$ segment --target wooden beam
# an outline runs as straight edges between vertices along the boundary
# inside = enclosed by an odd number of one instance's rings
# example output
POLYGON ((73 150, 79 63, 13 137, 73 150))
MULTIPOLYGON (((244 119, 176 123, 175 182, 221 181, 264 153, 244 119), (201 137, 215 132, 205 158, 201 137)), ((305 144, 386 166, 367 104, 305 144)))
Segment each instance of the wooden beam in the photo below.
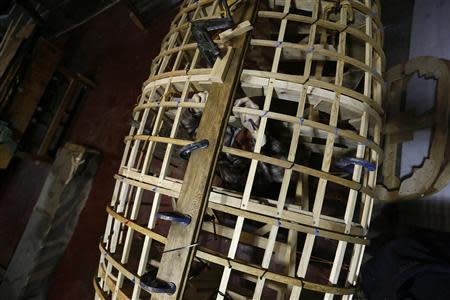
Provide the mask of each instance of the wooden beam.
MULTIPOLYGON (((235 51, 223 83, 212 83, 208 100, 197 133, 198 140, 205 139, 209 140, 209 148, 193 153, 188 164, 178 203, 178 211, 191 216, 192 220, 190 225, 186 227, 182 225, 172 224, 168 236, 168 243, 164 249, 168 250, 191 245, 197 242, 201 227, 203 216, 205 211, 217 160, 222 143, 229 115, 231 110, 238 79, 241 73, 243 60, 251 34, 247 33, 235 38, 235 51)), ((175 283, 177 289, 173 295, 161 294, 156 294, 151 298, 158 299, 182 299, 191 263, 194 257, 195 247, 189 247, 181 250, 169 252, 163 254, 157 278, 175 283)), ((242 21, 248 20, 253 21, 258 0, 250 0, 242 8, 242 21)))
POLYGON ((78 145, 66 144, 58 153, 43 187, 24 232, 11 260, 0 288, 0 299, 27 299, 36 297, 42 299, 46 298, 47 290, 57 264, 69 242, 78 220, 79 215, 88 197, 92 183, 100 163, 100 157, 99 153, 78 145))

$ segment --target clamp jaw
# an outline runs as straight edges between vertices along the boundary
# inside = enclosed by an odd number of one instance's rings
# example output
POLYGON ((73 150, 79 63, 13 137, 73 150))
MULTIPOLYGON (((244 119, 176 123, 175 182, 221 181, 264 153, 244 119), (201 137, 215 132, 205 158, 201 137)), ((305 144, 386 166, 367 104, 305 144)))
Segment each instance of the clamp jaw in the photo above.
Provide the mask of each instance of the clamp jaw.
POLYGON ((216 59, 220 56, 220 52, 219 47, 215 44, 210 35, 209 32, 219 30, 225 30, 230 28, 234 26, 234 22, 231 16, 231 13, 228 5, 227 0, 218 0, 221 1, 226 13, 226 17, 224 18, 204 19, 193 21, 191 23, 192 34, 198 45, 198 47, 202 55, 205 59, 209 68, 211 68, 214 64, 216 59))

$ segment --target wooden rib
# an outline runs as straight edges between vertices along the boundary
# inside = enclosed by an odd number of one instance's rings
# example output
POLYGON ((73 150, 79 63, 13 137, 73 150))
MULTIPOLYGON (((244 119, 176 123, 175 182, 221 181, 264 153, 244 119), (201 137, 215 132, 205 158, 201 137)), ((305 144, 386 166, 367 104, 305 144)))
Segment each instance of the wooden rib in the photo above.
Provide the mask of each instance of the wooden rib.
MULTIPOLYGON (((298 49, 304 52, 310 52, 339 60, 343 61, 347 64, 354 66, 356 68, 366 72, 371 72, 376 80, 381 83, 384 83, 384 81, 379 73, 373 73, 373 70, 370 69, 369 66, 351 57, 329 50, 323 48, 322 45, 317 45, 309 46, 306 44, 299 44, 295 43, 285 42, 278 46, 278 42, 276 41, 270 40, 252 39, 251 44, 253 46, 259 46, 279 48, 279 47, 284 48, 298 49), (309 48, 313 47, 315 48, 310 50, 309 48)), ((376 105, 376 101, 372 105, 376 105)), ((369 97, 368 100, 372 101, 369 97)))
MULTIPOLYGON (((173 144, 168 144, 165 153, 158 180, 158 187, 160 181, 164 180, 165 177, 168 170, 169 164, 170 159, 173 148, 172 149, 173 144)), ((149 228, 154 228, 156 220, 156 215, 159 207, 160 194, 156 188, 148 225, 149 228)), ((144 246, 147 245, 143 250, 141 255, 140 262, 138 270, 138 274, 141 275, 144 270, 147 261, 150 248, 150 244, 151 240, 146 237, 144 241, 144 246)), ((180 106, 177 110, 170 134, 170 140, 174 141, 177 133, 181 117, 182 110, 180 106)), ((190 84, 188 80, 185 84, 181 97, 181 103, 185 102, 189 89, 190 84)), ((136 283, 132 294, 136 297, 139 297, 140 288, 136 283)), ((160 110, 164 109, 162 106, 160 110)))
POLYGON ((132 140, 133 141, 150 141, 154 142, 167 144, 181 146, 185 146, 193 142, 193 141, 177 139, 170 137, 153 136, 149 135, 144 135, 139 135, 127 136, 123 139, 126 141, 132 140))
MULTIPOLYGON (((168 239, 146 228, 141 226, 136 223, 117 214, 111 208, 107 211, 115 218, 127 226, 131 227, 136 231, 144 235, 148 235, 156 239, 156 238, 165 244, 168 239)), ((353 288, 342 288, 314 283, 306 281, 303 281, 304 288, 315 291, 326 292, 331 292, 340 295, 347 294, 353 292, 353 288)), ((229 261, 225 258, 214 254, 208 250, 201 248, 196 253, 197 257, 204 259, 223 266, 227 266, 229 261)), ((270 272, 266 272, 265 278, 280 283, 298 285, 302 283, 299 279, 277 273, 270 272)), ((232 265, 237 265, 236 270, 252 275, 261 275, 264 271, 264 269, 243 264, 235 260, 231 260, 232 265)), ((119 270, 123 270, 124 266, 111 257, 100 243, 99 247, 102 254, 106 254, 106 259, 110 261, 115 268, 119 270)), ((139 283, 139 277, 130 272, 123 272, 128 279, 133 280, 139 283)))
POLYGON ((167 240, 168 239, 163 236, 159 234, 158 234, 147 228, 143 227, 132 221, 132 219, 128 219, 122 216, 116 212, 110 207, 107 207, 105 211, 115 219, 132 229, 146 236, 163 244, 166 244, 167 240))
POLYGON ((190 108, 203 109, 205 105, 205 103, 190 102, 186 102, 166 101, 168 102, 161 103, 151 102, 139 105, 138 105, 132 110, 135 112, 140 111, 147 108, 153 108, 161 106, 164 107, 171 108, 175 108, 179 107, 184 108, 190 108))
MULTIPOLYGON (((304 126, 309 127, 320 130, 325 132, 334 134, 341 137, 348 139, 356 143, 361 144, 367 145, 367 147, 372 149, 376 151, 379 155, 382 155, 383 151, 380 146, 355 132, 350 130, 338 130, 337 134, 335 126, 328 125, 310 120, 304 119, 302 121, 304 126)), ((254 115, 260 115, 264 113, 266 118, 287 122, 294 124, 300 123, 300 119, 298 117, 286 115, 278 113, 271 112, 267 112, 263 110, 258 110, 249 108, 241 107, 235 107, 232 111, 254 115)))
POLYGON ((223 152, 234 155, 246 158, 251 159, 257 160, 262 162, 275 165, 287 169, 291 169, 300 173, 306 174, 317 178, 335 183, 348 188, 357 190, 363 193, 371 194, 373 197, 374 191, 367 188, 363 186, 359 183, 349 180, 343 178, 338 176, 333 175, 323 170, 318 170, 301 165, 296 164, 285 160, 279 159, 256 153, 234 148, 227 147, 223 147, 223 152))
POLYGON ((244 70, 244 71, 241 77, 241 81, 245 82, 252 78, 252 76, 258 81, 264 81, 257 77, 261 77, 266 79, 264 83, 258 82, 258 85, 262 86, 268 82, 268 78, 273 78, 279 80, 274 83, 276 87, 283 85, 286 86, 286 83, 296 83, 300 86, 293 86, 288 89, 296 92, 303 85, 310 87, 323 89, 325 91, 339 92, 343 95, 348 96, 344 104, 346 108, 357 107, 357 101, 361 102, 363 108, 360 110, 368 111, 372 117, 381 124, 381 120, 379 114, 383 114, 383 111, 380 105, 373 100, 353 90, 341 86, 337 86, 333 83, 329 83, 299 75, 292 75, 255 70, 244 70))
POLYGON ((288 276, 273 272, 265 270, 259 267, 252 266, 248 264, 240 262, 234 259, 229 259, 218 254, 214 254, 212 251, 200 248, 197 252, 197 257, 225 267, 229 266, 228 261, 229 261, 233 268, 240 272, 242 272, 254 276, 258 277, 264 274, 264 277, 269 280, 293 286, 302 286, 306 289, 319 292, 329 292, 333 293, 337 295, 342 295, 351 294, 354 292, 354 288, 342 288, 324 285, 313 283, 293 277, 288 276))
POLYGON ((341 24, 322 19, 315 21, 315 19, 311 17, 289 13, 287 15, 282 12, 266 11, 259 11, 257 16, 265 18, 282 19, 284 18, 288 20, 302 23, 311 24, 317 21, 317 25, 323 28, 332 30, 341 31, 345 30, 349 34, 356 38, 372 45, 377 53, 381 57, 384 62, 385 60, 385 55, 382 49, 377 41, 368 35, 366 33, 354 28, 345 26, 341 24))
MULTIPOLYGON (((292 169, 285 169, 277 205, 277 212, 276 216, 280 217, 284 209, 284 205, 286 198, 292 173, 292 169)), ((270 264, 277 235, 279 226, 278 225, 272 225, 269 236, 269 241, 265 250, 263 260, 261 267, 268 270, 270 264)), ((291 143, 288 156, 288 160, 294 161, 296 153, 300 135, 300 124, 296 124, 293 131, 292 136, 291 143)), ((306 89, 304 88, 300 94, 300 98, 296 115, 298 117, 302 117, 304 114, 305 105, 306 101, 306 89)), ((261 278, 258 278, 254 292, 253 299, 260 299, 262 295, 263 290, 265 281, 265 277, 261 278)), ((285 11, 289 10, 290 1, 285 3, 285 11)))
MULTIPOLYGON (((131 177, 121 179, 126 180, 128 184, 148 189, 170 197, 178 198, 181 185, 176 183, 165 180, 160 183, 158 187, 158 178, 147 175, 145 177, 141 177, 138 173, 131 171, 121 173, 131 177), (145 182, 153 182, 153 184, 149 184, 145 182)), ((312 216, 301 212, 295 211, 283 210, 280 216, 280 221, 294 222, 308 226, 313 226, 312 220, 312 216)), ((221 193, 213 188, 213 191, 211 192, 209 201, 213 203, 222 204, 233 207, 238 208, 240 207, 240 198, 221 193)), ((332 218, 326 218, 326 216, 321 216, 321 221, 318 228, 339 233, 345 233, 345 224, 338 219, 332 218)), ((250 199, 248 203, 248 210, 257 211, 261 214, 267 216, 277 215, 276 208, 261 204, 256 200, 250 199)), ((348 234, 359 237, 364 237, 366 232, 360 227, 353 224, 348 234)))
POLYGON ((187 78, 187 76, 191 76, 190 78, 192 82, 197 81, 208 81, 211 70, 210 68, 200 68, 198 69, 191 69, 187 71, 185 70, 179 70, 166 72, 159 74, 150 76, 148 80, 144 82, 143 87, 143 93, 146 93, 148 89, 156 85, 161 85, 165 84, 170 80, 176 82, 177 77, 183 78, 187 78))
MULTIPOLYGON (((297 272, 297 276, 304 278, 306 274, 315 240, 315 235, 311 234, 307 234, 297 272)), ((313 207, 313 223, 316 227, 320 221, 320 216, 325 195, 326 188, 328 180, 322 177, 319 180, 313 207)), ((328 133, 325 149, 322 162, 322 172, 329 172, 333 152, 333 148, 336 136, 335 133, 328 133)), ((331 109, 329 126, 336 127, 338 119, 340 100, 340 94, 336 92, 336 97, 331 109)), ((338 58, 336 68, 336 74, 335 85, 341 86, 343 77, 344 61, 338 58)), ((338 52, 345 56, 346 31, 339 32, 338 52)), ((345 27, 347 23, 347 5, 343 5, 340 12, 340 21, 345 27)), ((299 298, 303 287, 293 287, 290 298, 291 300, 299 298)), ((320 9, 317 4, 316 10, 320 9)))

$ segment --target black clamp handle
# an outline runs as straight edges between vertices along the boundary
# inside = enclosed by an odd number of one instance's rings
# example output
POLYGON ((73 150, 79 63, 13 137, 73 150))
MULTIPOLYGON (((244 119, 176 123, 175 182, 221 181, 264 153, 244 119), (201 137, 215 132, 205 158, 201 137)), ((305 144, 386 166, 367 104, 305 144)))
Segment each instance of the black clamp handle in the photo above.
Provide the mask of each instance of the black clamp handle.
POLYGON ((176 285, 172 282, 167 282, 156 278, 157 270, 151 270, 143 275, 141 278, 140 283, 141 288, 149 292, 150 293, 154 293, 163 294, 161 293, 170 294, 174 294, 176 290, 176 285))
POLYGON ((208 140, 204 139, 197 142, 192 143, 182 147, 179 153, 180 157, 186 160, 188 160, 190 156, 191 152, 195 151, 195 150, 207 148, 209 145, 209 144, 208 140))

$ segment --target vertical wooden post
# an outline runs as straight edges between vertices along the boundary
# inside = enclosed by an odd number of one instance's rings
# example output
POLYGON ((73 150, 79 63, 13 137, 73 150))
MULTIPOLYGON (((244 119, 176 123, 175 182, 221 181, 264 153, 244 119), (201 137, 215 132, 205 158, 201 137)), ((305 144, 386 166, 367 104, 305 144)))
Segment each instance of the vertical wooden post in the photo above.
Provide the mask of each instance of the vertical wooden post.
MULTIPOLYGON (((216 163, 231 109, 237 84, 240 76, 244 57, 250 37, 250 32, 235 39, 234 46, 235 52, 227 72, 223 77, 224 83, 213 83, 210 92, 197 133, 198 140, 207 139, 210 147, 193 153, 190 158, 178 201, 178 211, 191 216, 191 223, 187 226, 172 223, 168 236, 168 242, 165 247, 165 251, 179 248, 183 249, 164 253, 162 257, 157 276, 159 279, 175 283, 176 291, 173 295, 163 294, 153 294, 151 299, 182 299, 182 297, 195 251, 195 247, 187 247, 196 243, 199 235, 213 177, 216 163)), ((258 0, 250 0, 241 7, 242 21, 254 19, 258 0)))

